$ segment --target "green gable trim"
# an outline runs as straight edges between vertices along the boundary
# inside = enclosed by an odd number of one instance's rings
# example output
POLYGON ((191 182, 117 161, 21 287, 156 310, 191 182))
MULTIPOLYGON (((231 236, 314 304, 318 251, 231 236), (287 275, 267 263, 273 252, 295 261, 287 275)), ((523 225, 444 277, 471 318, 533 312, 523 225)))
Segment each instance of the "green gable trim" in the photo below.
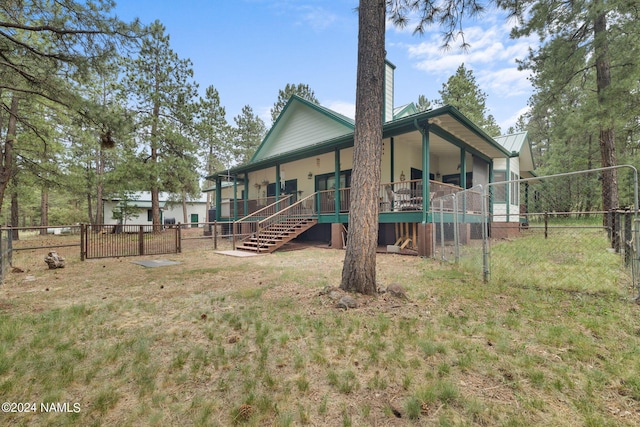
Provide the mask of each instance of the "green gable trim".
POLYGON ((295 108, 296 104, 305 106, 322 115, 330 119, 336 123, 346 128, 345 131, 345 135, 354 131, 354 121, 338 113, 295 95, 293 95, 289 100, 252 157, 248 164, 251 164, 267 158, 262 154, 271 143, 270 139, 275 132, 280 130, 281 123, 288 114, 290 109, 295 108))

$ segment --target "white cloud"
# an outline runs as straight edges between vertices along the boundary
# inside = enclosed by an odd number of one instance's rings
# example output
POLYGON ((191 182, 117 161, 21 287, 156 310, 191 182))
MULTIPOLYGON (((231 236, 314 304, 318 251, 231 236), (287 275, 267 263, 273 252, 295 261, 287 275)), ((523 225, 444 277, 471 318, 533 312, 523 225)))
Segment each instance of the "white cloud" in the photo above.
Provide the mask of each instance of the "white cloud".
POLYGON ((355 118, 355 103, 346 101, 336 100, 329 100, 331 101, 322 102, 321 105, 332 110, 350 118, 353 119, 355 118))
POLYGON ((519 117, 529 112, 530 108, 528 106, 519 109, 510 116, 498 123, 504 133, 506 133, 510 126, 515 126, 519 117))
POLYGON ((299 17, 297 25, 302 26, 309 27, 316 31, 321 31, 325 30, 333 25, 338 21, 338 16, 322 7, 308 5, 304 5, 297 8, 298 9, 299 17))

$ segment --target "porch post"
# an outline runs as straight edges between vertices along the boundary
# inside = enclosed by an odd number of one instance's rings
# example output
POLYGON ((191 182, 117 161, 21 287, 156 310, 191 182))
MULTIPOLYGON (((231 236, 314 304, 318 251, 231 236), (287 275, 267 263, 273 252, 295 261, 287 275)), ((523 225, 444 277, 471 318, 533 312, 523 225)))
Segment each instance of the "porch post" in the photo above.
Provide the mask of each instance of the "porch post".
POLYGON ((423 215, 422 222, 427 223, 427 214, 430 207, 430 183, 429 179, 430 173, 430 155, 429 151, 430 143, 429 135, 430 135, 429 125, 427 123, 422 130, 422 168, 423 172, 422 177, 422 211, 423 215))
POLYGON ((395 177, 394 169, 395 159, 394 148, 394 137, 391 137, 390 140, 390 182, 394 182, 394 175, 395 177))
POLYGON ((487 188, 488 189, 489 201, 489 211, 486 216, 492 216, 493 212, 494 212, 493 207, 494 204, 495 186, 491 184, 495 183, 494 182, 494 168, 493 161, 489 161, 489 184, 487 188))
POLYGON ((464 148, 460 148, 460 186, 464 191, 466 188, 466 152, 464 148))
MULTIPOLYGON (((460 186, 463 190, 463 191, 467 189, 466 184, 466 151, 464 148, 460 148, 460 186)), ((466 197, 464 197, 462 201, 462 206, 458 207, 462 210, 463 216, 462 214, 463 221, 466 225, 466 197)))
POLYGON ((244 177, 244 198, 243 196, 244 202, 244 216, 248 215, 249 214, 248 209, 248 195, 249 183, 248 172, 245 172, 244 177))
POLYGON ((334 170, 335 186, 335 216, 336 222, 338 222, 340 211, 341 202, 340 191, 340 149, 336 148, 334 151, 335 171, 334 170))
POLYGON ((506 175, 505 179, 507 182, 505 189, 506 213, 506 223, 510 222, 510 206, 511 202, 510 198, 511 190, 511 186, 514 184, 508 182, 511 178, 510 169, 510 159, 508 156, 506 159, 506 175))
POLYGON ((233 195, 234 211, 233 217, 235 222, 238 218, 237 211, 238 210, 237 189, 237 175, 234 175, 233 180, 233 191, 234 197, 233 195))
POLYGON ((221 190, 222 192, 221 183, 221 179, 219 175, 215 178, 216 187, 215 200, 216 211, 215 220, 220 222, 221 218, 221 190))
MULTIPOLYGON (((280 171, 280 165, 278 162, 276 165, 275 190, 275 197, 276 201, 279 201, 280 197, 280 178, 281 180, 280 171)), ((279 202, 276 206, 276 211, 280 211, 280 205, 279 202)))

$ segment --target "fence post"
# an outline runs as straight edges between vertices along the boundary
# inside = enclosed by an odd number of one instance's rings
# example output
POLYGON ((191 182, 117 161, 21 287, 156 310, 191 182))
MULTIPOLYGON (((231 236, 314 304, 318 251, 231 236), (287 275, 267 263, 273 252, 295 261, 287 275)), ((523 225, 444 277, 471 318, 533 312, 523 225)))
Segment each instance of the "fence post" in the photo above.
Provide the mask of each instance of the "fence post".
POLYGON ((80 257, 81 261, 85 261, 85 251, 86 247, 85 236, 86 233, 85 224, 80 224, 80 250, 81 252, 80 257))
POLYGON ((545 211, 544 214, 544 236, 546 240, 548 236, 548 212, 545 211))
POLYGON ((235 250, 236 248, 236 224, 235 220, 232 224, 232 249, 235 250))
POLYGON ((176 247, 177 253, 181 253, 181 229, 182 227, 180 223, 178 223, 178 225, 176 233, 176 247))
POLYGON ((631 211, 627 210, 624 214, 624 254, 625 266, 628 267, 630 263, 631 259, 632 245, 632 224, 631 211))
POLYGON ((445 234, 444 227, 444 221, 443 214, 444 210, 443 203, 443 198, 440 198, 440 232, 441 254, 441 260, 445 262, 445 243, 444 238, 445 234))
POLYGON ((139 226, 138 236, 139 244, 139 255, 144 255, 144 226, 139 226))
POLYGON ((213 224, 213 233, 212 233, 214 241, 214 249, 217 249, 217 222, 218 221, 214 220, 213 224))
POLYGON ((459 262, 459 243, 460 240, 459 235, 459 225, 458 200, 457 193, 452 196, 453 200, 453 222, 454 244, 454 262, 457 263, 459 262))
POLYGON ((640 219, 636 217, 634 220, 633 241, 635 245, 634 249, 634 253, 632 263, 632 280, 636 289, 637 295, 635 298, 636 302, 640 302, 640 236, 640 219))
POLYGON ((490 276, 489 251, 489 233, 488 229, 489 221, 488 209, 489 195, 487 194, 488 186, 482 190, 481 212, 482 240, 483 270, 483 281, 485 284, 489 282, 490 276))

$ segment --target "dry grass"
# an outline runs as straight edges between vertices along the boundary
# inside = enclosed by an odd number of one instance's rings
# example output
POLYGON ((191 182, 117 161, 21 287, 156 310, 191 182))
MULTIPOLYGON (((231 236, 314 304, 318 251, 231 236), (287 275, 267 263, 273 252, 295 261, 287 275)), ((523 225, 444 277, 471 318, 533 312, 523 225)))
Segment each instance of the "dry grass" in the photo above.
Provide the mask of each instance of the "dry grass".
POLYGON ((384 294, 374 297, 355 296, 361 305, 356 310, 340 311, 329 297, 318 293, 325 285, 338 286, 344 252, 313 248, 247 258, 234 258, 203 250, 162 257, 182 264, 149 269, 130 263, 138 258, 84 261, 69 259, 66 269, 48 270, 41 257, 22 258, 13 263, 27 271, 10 275, 0 290, 0 395, 3 401, 80 403, 79 413, 0 414, 3 425, 305 425, 505 425, 612 425, 640 425, 640 378, 638 307, 628 302, 622 289, 582 290, 499 283, 484 285, 473 275, 433 261, 395 255, 378 255, 378 274, 381 284, 400 283, 408 290, 409 302, 384 294))

